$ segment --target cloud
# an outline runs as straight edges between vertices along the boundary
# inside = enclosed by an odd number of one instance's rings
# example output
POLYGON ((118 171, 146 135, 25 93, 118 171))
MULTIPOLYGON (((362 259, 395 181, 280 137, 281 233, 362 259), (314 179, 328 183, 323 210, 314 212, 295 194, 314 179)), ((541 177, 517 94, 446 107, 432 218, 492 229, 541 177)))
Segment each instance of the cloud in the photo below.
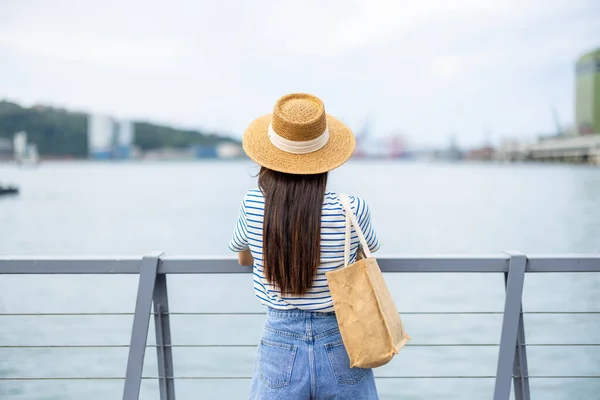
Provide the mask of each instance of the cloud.
POLYGON ((43 101, 77 108, 168 122, 179 125, 227 130, 240 134, 251 119, 269 111, 277 97, 289 91, 309 91, 324 97, 327 109, 358 128, 368 113, 374 114, 374 135, 402 131, 413 144, 445 143, 449 134, 455 131, 462 144, 480 144, 484 125, 490 127, 493 135, 530 136, 553 129, 549 106, 555 103, 563 122, 572 121, 573 95, 573 62, 578 55, 600 44, 600 11, 594 0, 559 1, 473 0, 434 1, 356 0, 277 2, 267 0, 215 2, 203 1, 106 1, 102 2, 6 0, 0 3, 0 96, 31 103, 43 101))
POLYGON ((180 54, 183 50, 176 41, 158 40, 149 43, 143 40, 132 39, 108 41, 96 36, 82 35, 76 35, 54 32, 30 31, 18 32, 0 34, 0 45, 38 56, 51 58, 66 62, 86 62, 107 67, 126 68, 136 68, 140 65, 148 65, 155 69, 167 66, 171 60, 180 54))

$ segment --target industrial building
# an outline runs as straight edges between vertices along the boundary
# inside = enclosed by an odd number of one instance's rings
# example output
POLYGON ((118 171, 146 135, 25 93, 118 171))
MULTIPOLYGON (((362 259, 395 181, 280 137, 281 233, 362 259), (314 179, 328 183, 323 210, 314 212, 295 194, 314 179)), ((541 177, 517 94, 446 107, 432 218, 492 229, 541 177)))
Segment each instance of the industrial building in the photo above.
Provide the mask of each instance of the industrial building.
POLYGON ((576 85, 575 108, 576 131, 581 135, 600 134, 600 48, 599 48, 582 56, 576 63, 576 85))

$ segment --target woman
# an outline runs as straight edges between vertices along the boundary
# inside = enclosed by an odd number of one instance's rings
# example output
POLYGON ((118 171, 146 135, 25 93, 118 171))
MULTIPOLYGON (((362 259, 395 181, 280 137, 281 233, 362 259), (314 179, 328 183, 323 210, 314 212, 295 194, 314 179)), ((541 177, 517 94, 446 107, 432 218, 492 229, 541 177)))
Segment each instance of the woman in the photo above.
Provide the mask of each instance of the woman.
MULTIPOLYGON (((268 309, 251 386, 250 399, 352 399, 369 400, 378 398, 372 369, 349 368, 349 359, 341 338, 325 274, 344 265, 345 214, 337 194, 326 190, 328 172, 346 162, 354 150, 355 140, 351 130, 341 122, 325 113, 323 102, 317 97, 306 94, 290 94, 278 100, 272 113, 259 118, 251 123, 244 135, 243 146, 249 157, 261 166, 258 181, 259 189, 248 191, 243 200, 238 221, 230 245, 231 250, 238 252, 240 265, 253 265, 255 294, 268 309)), ((372 252, 379 248, 378 239, 372 227, 368 206, 360 197, 350 196, 351 205, 372 252)), ((360 242, 352 228, 350 264, 355 262, 360 242)))

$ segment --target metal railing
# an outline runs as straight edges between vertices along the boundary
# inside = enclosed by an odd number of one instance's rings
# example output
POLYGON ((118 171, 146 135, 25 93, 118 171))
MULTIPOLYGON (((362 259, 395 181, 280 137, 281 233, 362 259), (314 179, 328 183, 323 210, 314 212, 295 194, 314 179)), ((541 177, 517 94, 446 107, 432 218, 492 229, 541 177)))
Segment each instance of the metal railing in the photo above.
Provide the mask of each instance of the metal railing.
MULTIPOLYGON (((236 261, 230 258, 172 257, 156 253, 141 258, 78 258, 34 257, 0 258, 0 274, 135 274, 140 276, 134 313, 79 313, 75 315, 133 315, 133 323, 129 345, 61 345, 55 347, 89 347, 106 348, 117 347, 129 349, 125 377, 30 377, 0 377, 0 381, 19 380, 77 380, 81 379, 124 380, 123 400, 139 399, 142 378, 158 380, 161 400, 175 400, 175 383, 177 379, 211 380, 250 379, 250 376, 229 377, 225 376, 176 376, 174 372, 172 349, 176 347, 215 347, 215 345, 176 345, 171 341, 170 315, 219 315, 223 313, 169 313, 166 274, 230 274, 251 273, 251 268, 238 266, 236 261), (146 347, 155 347, 157 352, 158 376, 142 376, 146 347), (154 317, 156 345, 147 345, 150 317, 154 317)), ((517 252, 507 252, 499 255, 461 256, 406 256, 377 258, 384 273, 491 273, 504 274, 506 293, 503 312, 472 312, 468 314, 502 314, 501 343, 473 344, 464 344, 468 346, 499 346, 495 376, 383 376, 376 379, 469 378, 495 379, 493 400, 508 400, 513 386, 516 400, 530 400, 529 378, 559 378, 555 376, 533 376, 529 374, 527 362, 527 347, 524 330, 522 297, 525 273, 596 272, 600 272, 600 255, 527 255, 517 252)), ((71 315, 66 313, 23 313, 19 314, 0 314, 0 316, 21 315, 34 316, 71 315)), ((0 348, 51 348, 55 346, 4 346, 0 348)), ((412 344, 412 346, 457 346, 457 344, 412 344)), ((453 314, 452 312, 402 313, 404 314, 453 314)), ((596 376, 561 376, 561 378, 600 378, 596 376)), ((256 347, 252 345, 218 345, 218 347, 256 347)), ((263 313, 227 313, 227 315, 257 315, 263 313)), ((567 346, 598 346, 599 344, 575 344, 567 346)), ((536 312, 554 314, 561 312, 536 312)), ((535 344, 545 346, 554 344, 535 344)))

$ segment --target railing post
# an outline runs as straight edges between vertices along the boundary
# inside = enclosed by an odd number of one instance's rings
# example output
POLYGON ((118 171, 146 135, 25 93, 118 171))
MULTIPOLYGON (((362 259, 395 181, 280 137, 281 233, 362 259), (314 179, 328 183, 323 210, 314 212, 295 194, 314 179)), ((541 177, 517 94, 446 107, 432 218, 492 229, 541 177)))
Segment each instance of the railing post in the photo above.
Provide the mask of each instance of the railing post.
POLYGON ((147 340, 152 303, 159 260, 162 253, 157 253, 143 258, 141 263, 139 281, 131 336, 124 388, 123 395, 123 400, 138 400, 140 390, 147 340))
POLYGON ((508 275, 506 282, 506 294, 501 336, 500 341, 498 361, 494 393, 493 400, 510 400, 511 379, 515 362, 515 358, 521 311, 521 306, 523 287, 527 260, 524 254, 517 252, 507 252, 510 256, 508 275))
POLYGON ((172 347, 168 301, 167 282, 166 274, 158 274, 156 280, 154 295, 154 315, 157 351, 158 369, 160 396, 160 400, 175 400, 174 374, 173 370, 172 347))
MULTIPOLYGON (((529 372, 528 371, 527 355, 525 335, 522 300, 519 313, 519 322, 516 347, 515 352, 515 358, 513 370, 513 381, 515 397, 515 400, 530 400, 529 372)), ((505 277, 505 285, 507 285, 508 279, 508 275, 506 272, 505 277)))
POLYGON ((523 313, 521 304, 520 312, 518 334, 517 338, 515 362, 513 368, 515 400, 530 400, 529 374, 528 371, 526 346, 525 337, 523 313))

